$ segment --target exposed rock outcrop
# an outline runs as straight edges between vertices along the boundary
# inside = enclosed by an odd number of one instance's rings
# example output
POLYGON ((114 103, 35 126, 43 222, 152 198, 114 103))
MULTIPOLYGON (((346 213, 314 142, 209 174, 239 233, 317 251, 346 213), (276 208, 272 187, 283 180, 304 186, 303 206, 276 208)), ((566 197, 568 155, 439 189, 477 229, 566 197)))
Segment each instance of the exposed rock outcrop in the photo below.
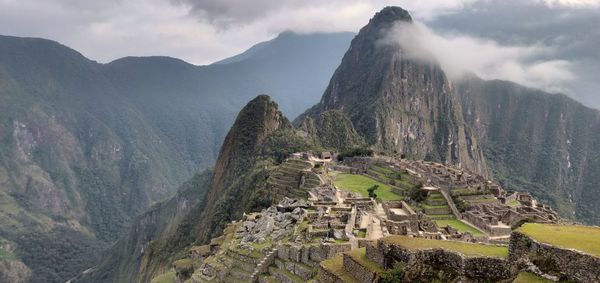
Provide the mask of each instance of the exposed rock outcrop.
POLYGON ((299 118, 310 117, 317 119, 329 111, 336 110, 340 111, 349 118, 357 132, 365 139, 368 144, 385 151, 405 154, 408 158, 436 160, 456 164, 486 175, 487 169, 476 139, 464 122, 458 97, 452 85, 438 64, 418 61, 410 58, 398 45, 383 43, 389 31, 397 24, 412 24, 412 19, 406 10, 396 7, 387 7, 373 17, 354 39, 333 77, 320 102, 299 118))

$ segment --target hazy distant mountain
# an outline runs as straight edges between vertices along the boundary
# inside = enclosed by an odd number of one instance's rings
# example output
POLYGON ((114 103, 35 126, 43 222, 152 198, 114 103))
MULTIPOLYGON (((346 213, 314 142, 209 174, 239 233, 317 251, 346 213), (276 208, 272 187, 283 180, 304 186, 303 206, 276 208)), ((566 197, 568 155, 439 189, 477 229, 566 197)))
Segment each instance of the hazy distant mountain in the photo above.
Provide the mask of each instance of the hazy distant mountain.
POLYGON ((25 263, 33 272, 29 273, 24 265, 16 265, 24 277, 31 273, 30 282, 62 282, 93 263, 100 250, 119 236, 128 225, 130 219, 157 201, 172 196, 176 188, 195 173, 213 164, 225 134, 240 108, 258 93, 271 93, 280 101, 287 114, 296 115, 317 101, 352 37, 350 33, 301 35, 288 32, 268 42, 260 43, 260 49, 210 66, 195 66, 179 60, 165 57, 128 57, 106 64, 99 64, 64 46, 49 40, 0 36, 0 196, 0 260, 25 263), (38 252, 43 249, 47 251, 42 257, 38 252))
POLYGON ((542 91, 521 86, 512 82, 492 80, 487 81, 472 77, 456 83, 461 98, 462 108, 465 119, 479 140, 493 177, 509 189, 532 192, 538 198, 552 205, 562 216, 576 219, 591 224, 600 224, 600 129, 600 111, 590 108, 564 95, 547 93, 542 91))

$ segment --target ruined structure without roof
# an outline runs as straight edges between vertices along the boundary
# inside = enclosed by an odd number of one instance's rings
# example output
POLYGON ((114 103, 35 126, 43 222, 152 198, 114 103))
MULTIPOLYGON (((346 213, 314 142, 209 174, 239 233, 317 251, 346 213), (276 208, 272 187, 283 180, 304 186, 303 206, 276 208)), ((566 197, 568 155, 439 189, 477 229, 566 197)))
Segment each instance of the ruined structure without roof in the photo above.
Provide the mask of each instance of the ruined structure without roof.
MULTIPOLYGON (((208 246, 190 250, 190 257, 202 261, 202 267, 193 274, 191 282, 270 281, 308 280, 316 277, 323 282, 335 282, 340 278, 327 268, 327 260, 345 252, 343 263, 360 269, 357 259, 362 248, 372 252, 372 260, 376 260, 378 250, 373 245, 379 241, 395 235, 414 238, 507 245, 513 228, 525 222, 556 223, 559 219, 555 212, 547 206, 539 203, 529 194, 514 192, 509 193, 496 183, 483 177, 454 167, 432 162, 414 161, 385 157, 347 157, 341 162, 336 162, 336 154, 303 152, 293 154, 272 172, 266 181, 270 190, 285 191, 294 198, 285 198, 278 204, 260 212, 245 214, 243 218, 230 224, 224 235, 208 246)), ((493 274, 499 278, 513 276, 503 269, 493 274)), ((490 260, 480 259, 484 264, 490 260)), ((380 268, 387 268, 384 262, 380 268)), ((465 262, 473 261, 464 257, 465 262)), ((449 252, 449 257, 457 257, 449 252)))

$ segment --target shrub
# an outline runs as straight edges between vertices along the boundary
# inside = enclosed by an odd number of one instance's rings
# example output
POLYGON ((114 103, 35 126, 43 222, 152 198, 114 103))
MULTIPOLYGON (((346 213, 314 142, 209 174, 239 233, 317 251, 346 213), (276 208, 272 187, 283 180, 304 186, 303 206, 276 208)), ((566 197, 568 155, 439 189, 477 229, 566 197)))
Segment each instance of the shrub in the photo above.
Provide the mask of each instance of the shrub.
POLYGON ((380 187, 377 185, 373 185, 373 186, 367 189, 368 192, 368 196, 371 198, 377 198, 377 194, 374 192, 380 187))

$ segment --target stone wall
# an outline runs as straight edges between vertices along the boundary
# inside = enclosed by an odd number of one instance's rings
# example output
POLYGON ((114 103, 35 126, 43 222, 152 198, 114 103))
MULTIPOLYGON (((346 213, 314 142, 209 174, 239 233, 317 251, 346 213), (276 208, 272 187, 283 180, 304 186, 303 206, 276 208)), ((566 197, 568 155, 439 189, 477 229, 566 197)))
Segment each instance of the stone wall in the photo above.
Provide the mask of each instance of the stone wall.
POLYGON ((492 236, 502 236, 509 235, 512 231, 510 227, 503 227, 493 226, 480 216, 470 211, 463 214, 464 219, 468 221, 474 225, 478 228, 486 232, 492 236))
POLYGON ((514 273, 510 262, 504 259, 484 257, 477 257, 475 258, 465 258, 464 263, 464 275, 469 278, 487 280, 496 280, 508 278, 512 277, 514 273))
POLYGON ((344 254, 343 259, 344 270, 361 283, 368 283, 377 282, 379 277, 377 272, 370 270, 364 266, 354 260, 350 255, 344 254))
POLYGON ((481 256, 475 257, 468 257, 456 252, 437 248, 421 250, 410 250, 398 245, 388 243, 384 241, 378 241, 376 246, 367 246, 366 256, 370 259, 386 269, 392 268, 395 262, 402 262, 406 264, 408 268, 415 266, 429 266, 436 270, 440 270, 476 281, 491 281, 493 282, 512 278, 515 274, 510 263, 507 259, 481 256))
POLYGON ((318 272, 317 277, 318 282, 325 283, 346 283, 344 282, 334 274, 330 272, 324 268, 320 268, 318 272))
POLYGON ((277 258, 278 258, 284 261, 292 261, 305 264, 313 267, 317 267, 319 262, 323 261, 343 252, 351 251, 351 243, 336 244, 338 243, 327 243, 316 245, 295 245, 287 243, 278 246, 277 258))
POLYGON ((600 257, 593 256, 576 250, 560 248, 547 244, 541 243, 522 233, 518 232, 512 232, 509 247, 509 259, 513 262, 523 262, 530 261, 536 264, 544 273, 557 273, 561 276, 569 280, 577 282, 600 282, 600 257))

